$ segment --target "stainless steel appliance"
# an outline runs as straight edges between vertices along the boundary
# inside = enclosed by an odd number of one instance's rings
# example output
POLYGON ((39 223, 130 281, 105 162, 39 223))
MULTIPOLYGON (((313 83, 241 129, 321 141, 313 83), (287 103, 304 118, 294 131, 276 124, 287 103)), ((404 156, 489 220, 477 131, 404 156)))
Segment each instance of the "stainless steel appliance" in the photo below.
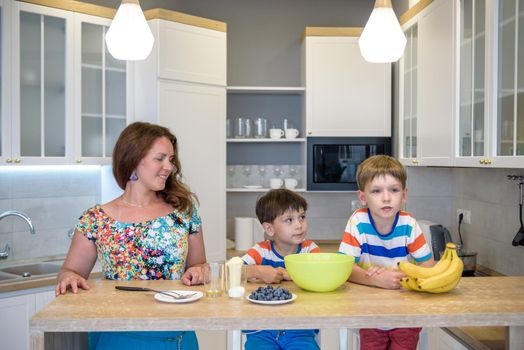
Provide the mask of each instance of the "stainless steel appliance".
POLYGON ((369 157, 378 154, 384 154, 391 155, 391 137, 307 137, 307 190, 334 191, 346 190, 353 191, 358 190, 356 176, 356 172, 360 163, 369 157))
MULTIPOLYGON (((447 242, 453 242, 449 230, 440 224, 425 220, 418 220, 418 222, 429 246, 433 253, 434 258, 436 261, 440 260, 441 255, 444 251, 447 242)), ((464 264, 464 268, 462 276, 474 276, 476 269, 476 262, 477 252, 467 252, 463 250, 461 245, 457 244, 459 248, 458 253, 464 264)))

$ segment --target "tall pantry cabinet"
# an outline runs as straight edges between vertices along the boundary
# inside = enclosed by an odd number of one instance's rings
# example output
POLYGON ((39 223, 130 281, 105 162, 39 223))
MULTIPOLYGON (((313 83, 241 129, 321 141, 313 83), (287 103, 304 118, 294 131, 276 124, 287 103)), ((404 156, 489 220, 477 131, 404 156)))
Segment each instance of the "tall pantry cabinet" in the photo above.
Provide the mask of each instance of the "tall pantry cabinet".
POLYGON ((156 17, 149 21, 155 39, 153 50, 147 59, 136 63, 134 71, 135 76, 134 110, 135 120, 157 123, 167 127, 175 134, 178 140, 180 161, 185 182, 197 196, 199 201, 199 212, 203 222, 203 228, 207 260, 225 260, 226 224, 226 176, 225 172, 226 156, 226 24, 224 23, 164 10, 151 10, 155 12, 146 11, 146 18, 156 17))

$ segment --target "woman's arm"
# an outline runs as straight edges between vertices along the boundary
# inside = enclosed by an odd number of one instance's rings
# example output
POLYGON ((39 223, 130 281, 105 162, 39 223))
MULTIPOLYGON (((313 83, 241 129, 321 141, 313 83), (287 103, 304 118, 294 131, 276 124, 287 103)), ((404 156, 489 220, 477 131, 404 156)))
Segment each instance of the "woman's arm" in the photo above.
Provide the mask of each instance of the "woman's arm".
POLYGON ((203 264, 206 262, 204 242, 203 239, 203 232, 201 228, 197 233, 188 235, 188 252, 186 260, 186 270, 181 280, 186 285, 203 284, 203 276, 201 266, 203 264))
POLYGON ((97 255, 96 247, 93 242, 89 240, 79 232, 75 230, 71 245, 63 265, 57 276, 57 284, 55 290, 55 295, 65 294, 69 286, 73 293, 77 293, 79 287, 83 289, 89 289, 86 279, 87 279, 96 261, 97 255))

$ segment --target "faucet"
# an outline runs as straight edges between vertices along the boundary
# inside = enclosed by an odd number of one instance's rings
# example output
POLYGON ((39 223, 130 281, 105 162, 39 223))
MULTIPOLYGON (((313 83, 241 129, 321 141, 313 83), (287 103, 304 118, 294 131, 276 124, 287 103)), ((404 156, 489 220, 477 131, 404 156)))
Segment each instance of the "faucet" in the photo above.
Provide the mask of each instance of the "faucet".
MULTIPOLYGON (((31 234, 35 234, 35 232, 33 224, 31 220, 27 215, 22 212, 18 211, 7 211, 1 214, 0 215, 0 221, 4 218, 8 216, 17 216, 25 220, 29 227, 30 231, 31 234)), ((0 251, 0 259, 7 259, 9 255, 11 249, 9 245, 10 244, 6 244, 3 251, 0 251)))

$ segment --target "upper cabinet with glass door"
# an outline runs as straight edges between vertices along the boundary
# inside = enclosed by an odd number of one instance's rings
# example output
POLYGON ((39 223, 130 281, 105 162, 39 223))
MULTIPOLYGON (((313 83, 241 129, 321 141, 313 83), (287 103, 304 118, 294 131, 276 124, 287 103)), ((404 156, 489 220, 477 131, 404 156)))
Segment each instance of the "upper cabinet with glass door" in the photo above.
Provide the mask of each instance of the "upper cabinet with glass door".
POLYGON ((466 166, 476 166, 487 162, 489 139, 486 126, 488 125, 486 116, 488 112, 486 105, 487 96, 485 66, 486 49, 486 13, 485 0, 461 0, 458 5, 459 33, 458 47, 460 56, 459 73, 459 95, 457 129, 458 133, 458 146, 456 150, 455 165, 466 166))
POLYGON ((70 162, 72 157, 72 99, 70 98, 72 77, 72 54, 68 47, 72 40, 72 14, 68 12, 25 3, 13 2, 13 34, 12 59, 13 97, 11 127, 12 134, 10 159, 16 164, 61 164, 70 162))
POLYGON ((404 31, 407 39, 406 48, 400 62, 401 70, 402 74, 400 76, 401 95, 400 99, 401 103, 400 110, 400 125, 399 129, 401 142, 399 144, 400 149, 399 156, 399 160, 406 165, 416 165, 418 161, 417 158, 418 154, 417 149, 417 54, 418 30, 416 22, 404 31))
POLYGON ((496 18, 496 35, 493 40, 497 44, 496 69, 497 75, 494 83, 496 94, 496 109, 492 111, 496 121, 493 125, 494 145, 493 157, 495 165, 505 167, 524 167, 524 0, 500 0, 493 12, 496 18))
POLYGON ((126 98, 128 89, 127 66, 126 61, 117 60, 112 57, 107 50, 104 38, 110 24, 110 20, 92 16, 76 14, 75 20, 76 28, 75 35, 80 36, 76 66, 76 75, 82 78, 77 80, 75 90, 80 92, 77 96, 77 115, 81 116, 76 129, 76 162, 81 163, 109 163, 111 158, 114 145, 120 133, 127 124, 128 99, 126 98))
POLYGON ((460 95, 457 142, 458 149, 454 165, 465 166, 512 167, 520 168, 524 167, 524 0, 503 0, 495 1, 473 0, 461 0, 458 19, 461 32, 459 44, 460 62, 459 88, 460 95))

